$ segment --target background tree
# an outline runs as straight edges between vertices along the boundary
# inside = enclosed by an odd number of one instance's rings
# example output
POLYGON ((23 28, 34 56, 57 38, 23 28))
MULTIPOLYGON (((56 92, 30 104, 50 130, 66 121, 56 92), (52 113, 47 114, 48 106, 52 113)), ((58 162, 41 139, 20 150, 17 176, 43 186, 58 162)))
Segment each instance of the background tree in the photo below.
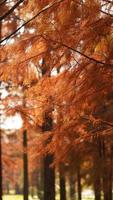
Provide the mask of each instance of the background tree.
MULTIPOLYGON (((101 184, 100 179, 103 179, 103 190, 105 200, 112 199, 111 195, 112 191, 112 159, 111 155, 112 143, 111 141, 113 124, 112 119, 112 95, 113 91, 112 84, 112 68, 113 64, 112 59, 112 51, 113 47, 112 38, 112 1, 87 0, 83 1, 64 0, 54 1, 45 0, 41 2, 34 1, 13 1, 14 5, 9 2, 2 1, 0 5, 4 11, 0 18, 3 23, 2 28, 0 54, 0 79, 17 88, 21 88, 24 95, 26 106, 22 104, 17 104, 13 107, 10 106, 10 113, 21 113, 22 118, 26 120, 27 125, 32 126, 40 131, 36 143, 38 148, 35 154, 38 154, 46 159, 48 155, 52 155, 54 159, 51 160, 52 167, 59 168, 61 164, 68 166, 68 171, 71 175, 73 166, 76 164, 76 168, 78 188, 78 195, 80 200, 82 198, 81 191, 81 176, 83 176, 82 166, 85 162, 83 157, 88 158, 90 152, 92 156, 91 162, 94 173, 102 160, 102 175, 99 171, 98 177, 93 175, 93 185, 96 191, 95 185, 99 185, 98 190, 98 195, 95 191, 95 199, 100 197, 101 184), (48 123, 43 116, 45 116, 45 112, 47 116, 51 113, 53 118, 52 119, 54 126, 48 130, 48 123), (47 128, 46 134, 42 134, 41 130, 45 123, 47 128), (46 112, 52 107, 51 112, 46 112), (98 162, 96 166, 95 162, 96 158, 98 162)), ((14 97, 9 96, 6 102, 13 101, 14 97)), ((22 101, 22 95, 19 100, 22 101)), ((49 198, 47 194, 46 199, 49 198)))

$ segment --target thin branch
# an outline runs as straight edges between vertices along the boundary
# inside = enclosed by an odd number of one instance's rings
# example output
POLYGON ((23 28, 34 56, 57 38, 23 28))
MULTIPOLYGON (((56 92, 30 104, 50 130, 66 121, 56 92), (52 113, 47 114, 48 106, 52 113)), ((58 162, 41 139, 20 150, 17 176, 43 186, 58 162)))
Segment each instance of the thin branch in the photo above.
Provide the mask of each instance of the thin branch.
MULTIPOLYGON (((100 11, 102 13, 111 17, 113 17, 113 15, 109 13, 106 13, 108 12, 101 10, 103 9, 98 9, 98 11, 100 11)), ((85 7, 89 9, 90 8, 86 5, 84 5, 85 7)), ((81 5, 80 1, 79 3, 78 1, 77 4, 81 5)), ((105 1, 107 2, 105 3, 113 3, 111 2, 105 1)), ((83 4, 82 5, 83 7, 83 4)), ((103 6, 103 5, 102 4, 102 6, 103 6)))
MULTIPOLYGON (((50 38, 46 38, 49 36, 45 35, 46 36, 42 35, 35 35, 35 37, 39 37, 39 36, 43 38, 43 39, 47 41, 48 40, 57 44, 61 44, 60 45, 65 47, 75 52, 88 59, 89 60, 90 60, 98 64, 105 65, 107 65, 108 67, 108 65, 113 67, 113 64, 104 62, 97 60, 96 59, 89 56, 76 49, 75 49, 72 47, 71 47, 64 43, 63 42, 54 40, 50 38)), ((24 61, 21 62, 24 63, 24 61)), ((20 61, 19 65, 21 63, 20 61)), ((29 59, 30 61, 30 58, 29 59)), ((26 63, 26 60, 25 61, 26 63)))
POLYGON ((0 17, 0 21, 1 21, 9 15, 18 7, 20 3, 24 2, 24 0, 20 0, 9 10, 7 11, 9 12, 7 12, 3 15, 0 17))
POLYGON ((86 58, 91 61, 95 62, 95 63, 103 65, 112 66, 113 68, 113 64, 104 62, 102 61, 97 60, 94 58, 89 56, 78 50, 73 48, 74 47, 69 46, 66 44, 60 41, 58 41, 48 38, 47 40, 47 35, 41 37, 46 38, 44 39, 55 43, 65 47, 73 51, 86 58))
MULTIPOLYGON (((94 135, 88 134, 87 135, 79 137, 79 138, 75 140, 74 145, 82 144, 86 142, 90 142, 90 138, 91 140, 94 135)), ((102 131, 96 131, 94 132, 98 134, 98 136, 108 136, 109 134, 109 136, 113 135, 113 131, 112 133, 113 128, 108 128, 110 129, 106 129, 106 132, 102 131)))
MULTIPOLYGON (((107 126, 113 127, 113 123, 100 119, 95 119, 98 120, 104 124, 109 125, 107 126)), ((91 121, 91 119, 83 116, 80 116, 81 118, 86 120, 91 121)))
POLYGON ((113 15, 104 11, 100 9, 99 10, 100 12, 111 17, 113 17, 113 15))
POLYGON ((106 0, 102 0, 105 2, 109 3, 113 3, 112 1, 106 0))
POLYGON ((0 2, 0 6, 4 4, 7 0, 4 0, 0 2))
POLYGON ((65 0, 58 0, 60 1, 56 1, 51 4, 50 4, 46 6, 41 10, 34 16, 29 20, 16 29, 16 30, 3 39, 1 41, 0 39, 0 44, 6 40, 10 38, 16 34, 14 33, 16 33, 23 27, 24 27, 29 23, 39 16, 41 14, 54 6, 59 3, 63 2, 65 0))

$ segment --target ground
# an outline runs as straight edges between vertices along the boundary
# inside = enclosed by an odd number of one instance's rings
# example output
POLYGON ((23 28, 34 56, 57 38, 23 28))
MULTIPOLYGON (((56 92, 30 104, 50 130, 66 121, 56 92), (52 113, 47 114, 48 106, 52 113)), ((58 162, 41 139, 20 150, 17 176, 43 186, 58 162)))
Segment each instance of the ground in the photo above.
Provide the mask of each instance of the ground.
MULTIPOLYGON (((5 195, 3 198, 3 200, 23 200, 23 196, 19 195, 5 195)), ((91 197, 92 196, 88 197, 84 197, 83 200, 94 200, 93 196, 91 197)), ((38 200, 36 198, 32 199, 33 198, 29 197, 29 200, 38 200)))
MULTIPOLYGON (((23 196, 21 195, 4 195, 3 198, 3 200, 23 200, 23 196)), ((30 198, 29 196, 29 200, 32 200, 31 196, 30 198)))

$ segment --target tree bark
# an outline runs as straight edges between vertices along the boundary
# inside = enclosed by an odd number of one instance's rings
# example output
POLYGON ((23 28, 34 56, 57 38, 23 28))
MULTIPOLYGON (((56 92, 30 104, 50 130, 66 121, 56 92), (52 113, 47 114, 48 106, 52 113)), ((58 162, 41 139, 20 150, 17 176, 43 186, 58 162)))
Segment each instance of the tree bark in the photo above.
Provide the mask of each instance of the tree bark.
POLYGON ((47 155, 44 159, 44 200, 55 200, 55 170, 52 168, 50 168, 51 163, 53 162, 53 156, 51 155, 47 155))
POLYGON ((41 168, 39 173, 38 171, 38 176, 37 189, 37 195, 40 200, 43 200, 44 196, 43 192, 44 184, 43 186, 44 182, 44 164, 41 160, 41 168))
POLYGON ((60 200, 66 200, 66 181, 65 177, 61 175, 61 172, 60 175, 60 200))
MULTIPOLYGON (((103 186, 104 200, 111 200, 113 199, 112 196, 112 150, 110 147, 110 153, 108 149, 106 149, 106 153, 104 157, 103 158, 103 162, 102 160, 103 164, 103 178, 102 176, 103 180, 103 186)), ((105 147, 105 143, 104 141, 104 145, 105 147)))
POLYGON ((3 191, 2 184, 2 134, 0 129, 0 200, 2 200, 3 191))
POLYGON ((93 180, 94 188, 95 200, 101 200, 101 162, 103 158, 104 154, 103 143, 103 141, 99 136, 98 140, 95 141, 95 154, 93 156, 93 180))
POLYGON ((28 131, 24 130, 23 135, 23 151, 24 149, 23 154, 23 164, 24 178, 24 189, 23 187, 24 200, 28 200, 29 191, 28 190, 29 185, 28 181, 29 183, 28 178, 28 161, 27 146, 27 132, 28 131))
POLYGON ((104 161, 104 164, 103 169, 104 167, 103 172, 103 186, 104 200, 112 200, 112 167, 111 163, 108 163, 108 161, 104 161))
POLYGON ((21 193, 20 188, 18 183, 16 183, 15 186, 15 194, 20 194, 21 193))
POLYGON ((76 183, 75 176, 73 175, 71 175, 69 180, 70 188, 70 198, 71 200, 75 200, 76 198, 76 189, 75 191, 76 183))
MULTIPOLYGON (((2 184, 2 133, 0 128, 0 200, 2 200, 3 191, 2 184)), ((2 29, 1 31, 2 28, 2 24, 0 21, 0 40, 1 38, 2 29)), ((0 94, 0 101, 1 99, 1 92, 0 94)), ((0 115, 0 120, 1 120, 1 116, 0 115)), ((0 122, 0 127, 1 125, 1 121, 0 122)), ((1 81, 0 84, 1 86, 1 81)), ((0 46, 1 46, 1 45, 0 44, 0 46)))
POLYGON ((112 154, 112 149, 111 147, 110 158, 110 162, 109 175, 109 196, 110 200, 112 200, 113 199, 112 194, 112 185, 113 187, 112 183, 113 173, 112 169, 113 171, 112 163, 113 165, 112 154))
POLYGON ((93 165, 93 174, 94 172, 93 176, 94 186, 95 200, 101 200, 101 182, 100 169, 98 168, 100 168, 98 160, 96 160, 96 156, 93 161, 94 162, 93 165))
MULTIPOLYGON (((49 154, 47 154, 44 158, 44 200, 55 200, 55 170, 49 166, 53 163, 53 155, 49 154)), ((43 126, 42 129, 42 130, 45 135, 46 131, 51 131, 53 126, 53 121, 51 115, 50 117, 48 113, 45 113, 43 126)), ((45 145, 47 145, 51 140, 51 138, 49 138, 45 145)))
POLYGON ((77 182, 78 196, 78 200, 82 200, 82 193, 81 180, 80 168, 80 164, 78 164, 77 171, 77 182))

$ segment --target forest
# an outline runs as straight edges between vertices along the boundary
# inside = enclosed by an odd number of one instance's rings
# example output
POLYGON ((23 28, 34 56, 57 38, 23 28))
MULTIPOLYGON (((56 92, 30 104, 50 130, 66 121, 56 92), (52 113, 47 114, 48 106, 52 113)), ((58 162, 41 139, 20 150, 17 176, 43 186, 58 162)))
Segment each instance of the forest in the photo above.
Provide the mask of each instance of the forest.
POLYGON ((113 32, 113 0, 0 0, 0 200, 105 200, 113 200, 113 96, 113 32))

